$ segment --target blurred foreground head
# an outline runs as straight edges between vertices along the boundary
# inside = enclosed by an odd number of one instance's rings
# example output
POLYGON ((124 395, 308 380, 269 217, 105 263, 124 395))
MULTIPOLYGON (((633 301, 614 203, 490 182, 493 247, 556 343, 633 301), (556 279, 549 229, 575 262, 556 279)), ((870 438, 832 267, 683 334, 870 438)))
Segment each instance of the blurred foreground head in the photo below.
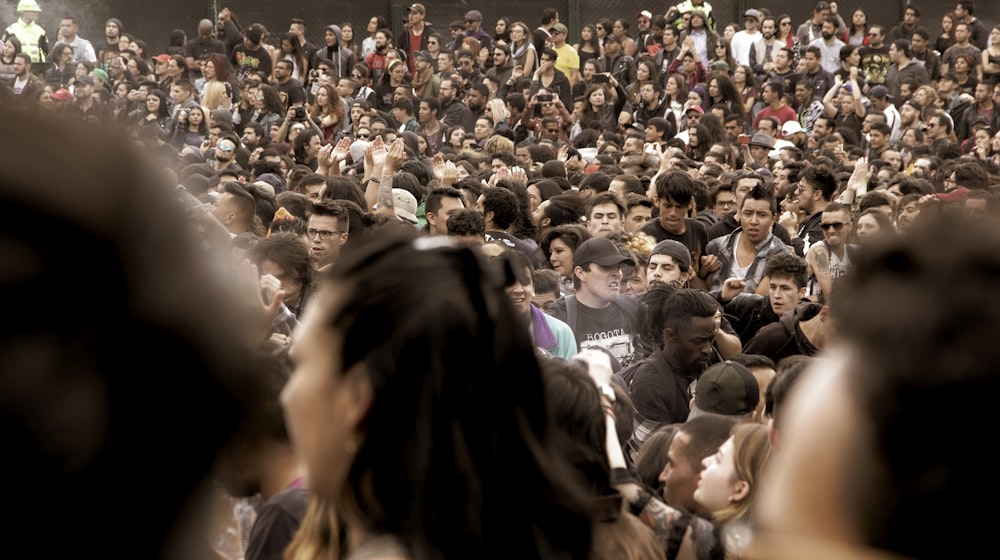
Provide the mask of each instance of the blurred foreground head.
POLYGON ((12 482, 5 499, 17 513, 9 522, 10 534, 45 547, 45 556, 100 554, 152 558, 198 558, 202 555, 184 535, 203 521, 194 514, 216 452, 242 421, 244 397, 251 388, 238 377, 247 372, 246 349, 238 341, 238 317, 194 240, 192 221, 162 170, 149 165, 121 131, 35 118, 0 107, 5 139, 0 154, 0 266, 0 285, 6 301, 0 348, 0 438, 4 443, 3 478, 12 482), (51 526, 53 515, 68 516, 54 539, 51 526))
POLYGON ((1000 225, 986 220, 943 221, 927 216, 905 235, 866 249, 833 297, 841 345, 811 366, 789 397, 785 435, 761 497, 761 522, 767 531, 756 542, 772 548, 751 558, 857 558, 886 553, 916 558, 975 557, 983 545, 982 538, 995 530, 995 516, 973 514, 974 508, 1000 500, 1000 491, 991 484, 996 466, 983 452, 1000 439, 1000 426, 993 414, 1000 389, 1000 356, 996 342, 1000 327, 1000 301, 995 294, 1000 281, 1000 225))

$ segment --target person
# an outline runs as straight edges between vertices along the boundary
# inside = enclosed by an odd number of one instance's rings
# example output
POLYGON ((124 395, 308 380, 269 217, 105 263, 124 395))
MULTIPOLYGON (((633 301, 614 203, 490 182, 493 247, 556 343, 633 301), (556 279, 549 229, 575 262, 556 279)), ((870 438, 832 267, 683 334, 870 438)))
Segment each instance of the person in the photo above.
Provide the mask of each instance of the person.
POLYGON ((783 314, 792 310, 797 303, 805 297, 808 278, 807 264, 804 259, 790 252, 782 252, 771 256, 767 259, 762 276, 767 279, 768 289, 767 296, 743 291, 745 281, 738 279, 730 279, 723 283, 721 290, 715 294, 738 335, 744 347, 763 326, 778 321, 783 314))
POLYGON ((955 20, 954 12, 946 12, 942 15, 941 26, 941 31, 935 40, 935 49, 939 54, 943 54, 949 47, 955 44, 954 30, 955 20))
POLYGON ((777 322, 763 326, 743 348, 744 353, 765 355, 777 364, 786 357, 795 355, 816 356, 834 339, 836 332, 828 304, 809 301, 805 301, 796 304, 792 311, 783 314, 777 322))
POLYGON ((667 455, 668 459, 659 479, 663 486, 663 500, 669 506, 687 511, 698 517, 707 516, 711 512, 694 499, 694 493, 699 486, 705 459, 717 453, 719 448, 729 437, 734 426, 740 422, 735 417, 713 414, 707 414, 688 419, 684 422, 670 444, 667 455))
POLYGON ((678 241, 687 246, 691 253, 693 265, 703 280, 709 272, 700 269, 702 255, 707 244, 707 228, 699 221, 687 217, 688 212, 694 204, 695 185, 687 174, 675 170, 656 175, 654 182, 656 192, 654 203, 659 211, 658 218, 647 223, 639 231, 653 237, 658 242, 669 238, 678 241))
POLYGON ((757 503, 761 529, 757 532, 749 558, 787 559, 822 553, 854 558, 890 555, 897 557, 977 556, 983 544, 947 536, 955 531, 988 532, 993 525, 988 519, 928 520, 921 508, 960 511, 994 497, 995 491, 977 484, 992 468, 961 453, 998 433, 991 423, 971 432, 963 430, 989 402, 1000 382, 995 356, 984 336, 993 331, 998 317, 989 295, 997 281, 997 257, 985 249, 1000 240, 996 222, 943 215, 923 224, 862 257, 833 297, 850 303, 837 318, 843 327, 840 348, 802 374, 782 411, 781 453, 775 454, 757 503), (898 429, 925 415, 932 406, 938 419, 924 435, 942 443, 931 458, 917 441, 897 439, 898 429), (817 428, 837 425, 816 439, 817 428), (946 270, 965 270, 960 276, 942 274, 946 270), (962 395, 956 402, 947 396, 962 395))
POLYGON ((343 45, 343 31, 341 27, 331 24, 324 29, 324 46, 315 51, 308 63, 308 68, 318 68, 321 63, 325 61, 330 65, 333 75, 339 78, 349 77, 354 69, 356 60, 353 51, 343 45))
POLYGON ((291 436, 312 492, 334 507, 346 526, 353 557, 477 557, 484 549, 503 557, 588 559, 592 532, 586 491, 575 481, 574 468, 556 446, 556 429, 549 417, 542 375, 527 328, 520 322, 496 278, 473 247, 452 245, 445 237, 420 237, 416 231, 399 228, 363 238, 323 280, 290 349, 296 368, 281 396, 291 436), (468 364, 477 363, 477 375, 468 375, 468 364), (397 306, 400 296, 409 304, 397 306))
POLYGON ((45 63, 49 50, 48 39, 44 28, 37 22, 42 11, 38 3, 34 0, 20 0, 16 6, 17 20, 6 27, 4 34, 15 36, 19 39, 22 51, 28 55, 32 63, 45 63))
POLYGON ((628 366, 639 357, 633 340, 640 330, 639 315, 639 305, 634 296, 621 296, 622 265, 636 266, 634 260, 620 250, 614 242, 604 237, 592 237, 579 244, 572 253, 572 274, 574 292, 554 304, 548 313, 568 324, 575 334, 578 346, 581 350, 594 347, 606 349, 622 366, 628 366))
POLYGON ((347 243, 349 236, 349 214, 344 205, 332 200, 322 199, 314 201, 309 207, 306 234, 310 249, 310 254, 313 268, 317 270, 333 268, 340 256, 342 247, 347 243))
POLYGON ((114 554, 175 559, 216 558, 203 535, 212 515, 203 505, 209 499, 216 454, 251 417, 251 403, 259 388, 253 377, 260 364, 256 349, 264 331, 256 317, 245 313, 245 303, 219 272, 219 255, 205 250, 197 228, 212 221, 127 134, 72 119, 55 119, 14 110, 6 103, 0 107, 2 122, 18 131, 17 141, 4 144, 4 158, 13 163, 0 167, 0 190, 11 218, 4 221, 0 237, 17 250, 4 251, 3 289, 24 297, 13 298, 6 308, 23 318, 0 335, 5 371, 1 388, 7 397, 0 406, 4 420, 0 431, 10 454, 2 467, 4 475, 22 482, 8 489, 6 501, 25 515, 9 519, 8 529, 33 542, 43 542, 52 532, 37 523, 58 500, 100 504, 123 510, 135 505, 135 491, 155 475, 162 493, 150 515, 123 516, 115 525, 130 536, 126 541, 110 534, 101 515, 82 515, 44 548, 58 556, 114 554), (152 384, 133 376, 135 358, 120 345, 156 358, 169 374, 152 384), (61 251, 36 232, 45 231, 73 241, 73 251, 61 251), (66 284, 66 269, 99 271, 66 284), (66 171, 87 169, 75 181, 77 189, 66 189, 66 171), (36 310, 39 300, 53 306, 43 321, 36 310), (74 145, 70 151, 52 141, 53 137, 74 145), (137 429, 144 437, 129 437, 137 429))
POLYGON ((267 80, 272 76, 273 69, 272 56, 263 45, 263 27, 259 24, 252 24, 243 33, 243 42, 230 49, 230 61, 235 71, 236 77, 242 82, 252 79, 267 80))
POLYGON ((215 28, 215 23, 208 19, 203 19, 199 21, 197 28, 197 36, 188 40, 184 47, 184 54, 190 68, 197 68, 199 61, 205 59, 208 55, 217 54, 225 56, 227 53, 227 48, 223 41, 213 36, 215 28))
POLYGON ((724 531, 727 555, 742 557, 748 544, 745 538, 757 525, 755 509, 757 498, 761 493, 771 453, 767 427, 758 423, 742 423, 733 427, 731 436, 718 448, 718 452, 704 459, 704 467, 701 473, 701 480, 693 495, 693 499, 710 511, 712 521, 724 531))
POLYGON ((60 44, 64 44, 71 47, 72 60, 73 64, 84 60, 95 64, 97 60, 93 45, 90 41, 79 36, 78 31, 78 27, 75 16, 69 15, 65 15, 60 20, 58 38, 53 47, 60 44))
POLYGON ((817 301, 825 301, 830 297, 834 284, 849 273, 851 266, 851 255, 856 249, 855 245, 848 243, 854 230, 854 225, 850 206, 834 202, 824 208, 821 218, 821 225, 824 235, 824 240, 811 246, 806 256, 810 278, 807 294, 817 301))

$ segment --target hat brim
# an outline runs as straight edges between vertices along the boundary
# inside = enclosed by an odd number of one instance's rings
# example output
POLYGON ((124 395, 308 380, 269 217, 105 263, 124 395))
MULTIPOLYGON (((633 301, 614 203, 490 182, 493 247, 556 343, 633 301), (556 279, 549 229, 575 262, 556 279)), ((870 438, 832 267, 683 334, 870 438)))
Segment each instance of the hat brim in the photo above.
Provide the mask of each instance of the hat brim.
MULTIPOLYGON (((597 264, 604 267, 608 267, 620 264, 626 263, 631 266, 635 266, 634 260, 624 255, 609 255, 607 256, 600 257, 590 260, 589 262, 597 264)), ((588 263, 580 263, 584 265, 588 263)))

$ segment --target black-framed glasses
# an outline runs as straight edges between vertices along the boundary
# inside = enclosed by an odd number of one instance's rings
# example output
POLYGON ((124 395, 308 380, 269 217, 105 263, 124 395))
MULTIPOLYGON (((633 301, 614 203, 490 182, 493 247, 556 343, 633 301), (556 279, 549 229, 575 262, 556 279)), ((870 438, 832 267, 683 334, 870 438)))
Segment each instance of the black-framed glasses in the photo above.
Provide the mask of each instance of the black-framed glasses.
POLYGON ((838 231, 842 230, 846 223, 847 222, 833 222, 831 223, 821 223, 821 227, 824 231, 831 229, 838 231))
POLYGON ((342 234, 346 233, 345 231, 335 230, 321 230, 310 228, 306 231, 308 239, 312 239, 318 236, 320 240, 325 241, 331 239, 334 234, 342 234))

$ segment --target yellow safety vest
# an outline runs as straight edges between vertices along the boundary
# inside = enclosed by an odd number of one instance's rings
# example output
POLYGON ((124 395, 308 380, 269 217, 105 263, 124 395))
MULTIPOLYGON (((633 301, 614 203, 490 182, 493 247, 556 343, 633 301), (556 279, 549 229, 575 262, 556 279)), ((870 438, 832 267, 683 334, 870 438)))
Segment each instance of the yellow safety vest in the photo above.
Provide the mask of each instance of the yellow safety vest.
POLYGON ((45 36, 45 30, 36 23, 32 22, 25 24, 20 18, 18 21, 8 26, 6 31, 17 36, 22 46, 22 51, 30 57, 33 63, 44 62, 45 53, 42 52, 39 44, 42 37, 45 36))

